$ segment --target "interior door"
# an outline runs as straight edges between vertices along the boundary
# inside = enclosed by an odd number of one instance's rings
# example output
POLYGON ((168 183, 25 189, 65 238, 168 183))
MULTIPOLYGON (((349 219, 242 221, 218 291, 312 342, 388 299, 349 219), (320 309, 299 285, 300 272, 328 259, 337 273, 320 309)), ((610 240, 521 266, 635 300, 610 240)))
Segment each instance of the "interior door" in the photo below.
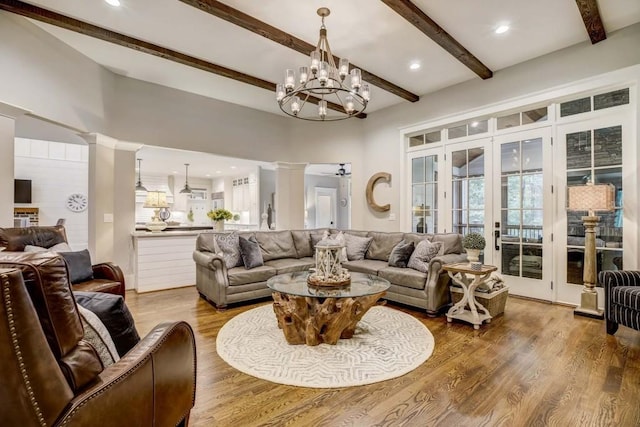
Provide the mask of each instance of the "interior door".
POLYGON ((337 197, 337 190, 334 188, 327 188, 315 187, 315 201, 316 205, 315 214, 315 224, 316 228, 326 228, 335 227, 337 215, 337 207, 336 203, 337 197))
POLYGON ((493 252, 493 261, 504 278, 512 294, 550 301, 553 300, 553 246, 552 242, 554 201, 552 191, 552 153, 550 127, 512 133, 495 137, 493 146, 494 158, 493 185, 495 195, 493 209, 494 224, 488 250, 493 252))

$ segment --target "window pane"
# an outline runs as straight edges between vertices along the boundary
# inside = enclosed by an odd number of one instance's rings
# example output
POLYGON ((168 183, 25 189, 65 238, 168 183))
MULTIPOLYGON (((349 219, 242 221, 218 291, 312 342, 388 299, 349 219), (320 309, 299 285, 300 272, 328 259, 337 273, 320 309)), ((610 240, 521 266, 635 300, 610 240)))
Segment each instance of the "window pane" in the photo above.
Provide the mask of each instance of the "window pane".
POLYGON ((520 142, 514 142, 502 144, 501 149, 501 170, 503 174, 514 173, 520 172, 520 142))
POLYGON ((627 88, 594 96, 594 110, 598 110, 612 107, 622 105, 629 104, 629 89, 627 88))
POLYGON ((591 166, 591 131, 583 131, 581 132, 572 133, 566 135, 566 147, 567 169, 590 168, 591 166))
POLYGON ((437 142, 441 141, 441 132, 439 129, 438 131, 430 132, 425 134, 425 143, 430 143, 437 142))
POLYGON ((543 204, 543 199, 542 174, 535 174, 531 175, 522 175, 522 204, 523 208, 542 208, 543 204))
POLYGON ((519 215, 519 211, 502 210, 501 217, 502 217, 501 238, 502 242, 519 242, 520 240, 521 232, 519 222, 519 216, 516 216, 513 214, 519 215), (514 221, 514 223, 510 223, 509 215, 515 216, 511 221, 514 221))
POLYGON ((474 121, 469 124, 469 128, 468 129, 469 135, 474 135, 488 132, 488 120, 482 120, 480 121, 474 121))
POLYGON ((409 138, 409 147, 413 147, 421 145, 425 144, 424 143, 424 135, 417 135, 419 136, 414 136, 409 138))
POLYGON ((522 125, 546 121, 548 117, 547 107, 542 107, 544 108, 540 108, 528 111, 522 113, 522 125))
POLYGON ((611 212, 597 212, 600 219, 597 230, 598 230, 597 238, 601 240, 601 245, 610 248, 623 248, 622 238, 623 232, 623 214, 622 203, 623 199, 622 178, 622 168, 597 169, 594 174, 595 183, 609 183, 615 185, 615 203, 616 209, 611 212))
POLYGON ((452 152, 452 178, 460 178, 467 177, 467 150, 461 150, 452 152))
POLYGON ((522 250, 523 253, 521 263, 522 278, 523 277, 538 279, 542 279, 543 258, 542 257, 542 247, 539 246, 523 245, 522 250))
POLYGON ((603 128, 594 130, 594 166, 605 166, 622 164, 622 126, 615 126, 613 127, 603 128))
POLYGON ((497 118, 497 130, 520 126, 520 113, 515 113, 513 114, 497 118))
POLYGON ((422 157, 412 159, 412 183, 420 183, 425 182, 425 159, 422 157))
POLYGON ((522 142, 522 171, 525 172, 541 171, 543 168, 543 144, 541 138, 530 140, 526 140, 522 142))
POLYGON ((448 131, 448 138, 451 139, 467 136, 467 126, 466 124, 458 126, 449 128, 448 131))
POLYGON ((561 111, 560 113, 561 117, 564 117, 585 112, 591 111, 591 98, 589 97, 580 99, 574 100, 563 103, 560 104, 561 111))
POLYGON ((582 284, 583 282, 584 250, 575 248, 567 248, 567 283, 578 284, 582 284))
POLYGON ((475 177, 484 176, 484 148, 474 148, 468 150, 468 177, 475 177))
POLYGON ((502 256, 502 274, 507 275, 516 276, 520 276, 520 261, 521 263, 520 254, 520 245, 508 244, 503 244, 501 248, 502 256))
POLYGON ((521 178, 518 174, 518 176, 510 176, 502 177, 502 190, 503 194, 501 198, 502 200, 502 208, 517 209, 521 208, 521 178))
POLYGON ((418 214, 415 216, 421 216, 424 208, 426 204, 425 197, 425 188, 424 184, 414 184, 412 187, 412 207, 414 214, 418 214))
POLYGON ((484 209, 485 205, 484 196, 485 187, 484 189, 484 178, 478 179, 471 179, 468 181, 469 199, 469 209, 484 209))
POLYGON ((425 175, 425 182, 433 182, 437 181, 437 155, 429 156, 425 157, 426 174, 425 175))

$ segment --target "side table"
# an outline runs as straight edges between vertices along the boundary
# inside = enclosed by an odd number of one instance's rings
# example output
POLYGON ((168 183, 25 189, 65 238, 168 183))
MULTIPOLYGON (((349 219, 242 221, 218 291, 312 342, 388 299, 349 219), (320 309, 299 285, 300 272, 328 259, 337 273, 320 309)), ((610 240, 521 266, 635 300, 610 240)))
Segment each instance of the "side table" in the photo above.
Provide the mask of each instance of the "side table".
POLYGON ((497 266, 486 265, 482 265, 479 270, 473 270, 470 263, 455 263, 444 265, 442 268, 447 271, 452 280, 462 287, 464 294, 461 300, 456 304, 450 308, 446 315, 449 323, 455 318, 472 323, 476 331, 484 321, 490 324, 492 317, 487 309, 475 299, 474 290, 489 277, 492 272, 497 270, 497 266), (473 279, 469 279, 469 275, 473 275, 473 279), (460 273, 459 277, 456 277, 456 273, 460 273), (467 304, 469 308, 466 308, 467 304))

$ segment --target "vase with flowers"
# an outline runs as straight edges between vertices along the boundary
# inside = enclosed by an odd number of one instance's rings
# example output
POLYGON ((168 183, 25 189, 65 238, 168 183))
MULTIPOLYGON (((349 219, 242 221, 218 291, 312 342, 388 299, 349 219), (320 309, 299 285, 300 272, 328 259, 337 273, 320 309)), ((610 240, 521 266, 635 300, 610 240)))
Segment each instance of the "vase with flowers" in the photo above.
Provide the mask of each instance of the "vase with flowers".
POLYGON ((467 254, 467 258, 469 262, 475 262, 479 261, 479 256, 481 251, 485 248, 486 244, 486 240, 480 233, 472 232, 465 235, 462 240, 462 247, 466 250, 467 254))
POLYGON ((206 214, 211 220, 215 222, 215 229, 218 231, 224 231, 224 220, 230 220, 233 218, 233 214, 229 211, 225 209, 220 208, 220 209, 211 210, 206 214))

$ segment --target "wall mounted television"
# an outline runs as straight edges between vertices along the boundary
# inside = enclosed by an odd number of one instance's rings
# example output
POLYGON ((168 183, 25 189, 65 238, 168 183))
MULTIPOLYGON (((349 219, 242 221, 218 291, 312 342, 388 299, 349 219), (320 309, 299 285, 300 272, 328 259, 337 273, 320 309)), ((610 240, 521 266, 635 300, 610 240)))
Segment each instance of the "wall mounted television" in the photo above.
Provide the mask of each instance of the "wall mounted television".
POLYGON ((31 180, 15 179, 14 182, 14 203, 32 203, 32 184, 31 180))

